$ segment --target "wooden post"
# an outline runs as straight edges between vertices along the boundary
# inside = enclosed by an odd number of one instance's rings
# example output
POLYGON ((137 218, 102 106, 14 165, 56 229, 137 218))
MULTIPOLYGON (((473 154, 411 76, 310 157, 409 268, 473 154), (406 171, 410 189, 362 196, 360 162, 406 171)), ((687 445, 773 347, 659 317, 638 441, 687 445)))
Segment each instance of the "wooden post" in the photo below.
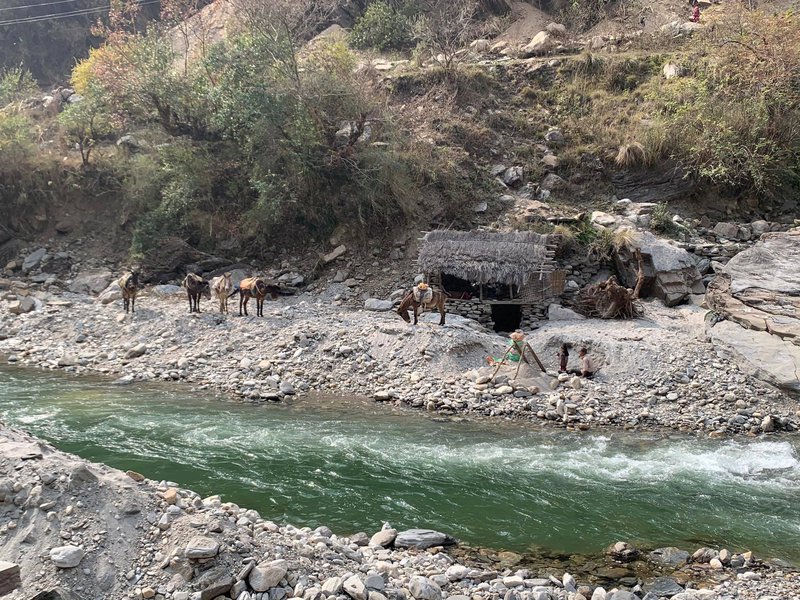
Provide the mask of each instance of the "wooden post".
POLYGON ((496 367, 490 378, 490 381, 493 380, 499 370, 503 365, 505 362, 508 355, 513 347, 514 346, 510 346, 506 351, 504 355, 501 360, 496 367))

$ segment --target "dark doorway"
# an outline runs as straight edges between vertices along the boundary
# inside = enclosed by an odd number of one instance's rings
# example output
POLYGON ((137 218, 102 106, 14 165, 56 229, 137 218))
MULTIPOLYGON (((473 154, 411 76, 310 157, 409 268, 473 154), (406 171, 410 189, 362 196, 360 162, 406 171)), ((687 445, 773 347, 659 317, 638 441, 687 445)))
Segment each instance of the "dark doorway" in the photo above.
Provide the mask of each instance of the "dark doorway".
POLYGON ((492 318, 494 324, 494 331, 499 332, 512 332, 520 327, 522 315, 521 305, 517 304, 491 304, 492 318))

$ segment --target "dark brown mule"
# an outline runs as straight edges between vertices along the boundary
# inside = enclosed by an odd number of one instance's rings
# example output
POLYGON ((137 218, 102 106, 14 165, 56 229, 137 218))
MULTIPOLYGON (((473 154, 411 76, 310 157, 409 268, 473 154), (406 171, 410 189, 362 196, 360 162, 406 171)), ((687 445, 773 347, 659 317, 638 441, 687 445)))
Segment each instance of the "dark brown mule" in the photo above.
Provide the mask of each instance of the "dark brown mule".
POLYGON ((413 308, 414 318, 414 325, 418 325, 418 316, 420 312, 420 308, 438 309, 440 316, 440 320, 439 325, 445 325, 445 306, 446 296, 444 292, 428 288, 424 290, 418 290, 417 297, 421 297, 422 301, 418 301, 415 297, 415 288, 412 288, 402 300, 396 312, 408 323, 410 323, 410 318, 408 312, 408 308, 413 308), (426 302, 424 298, 426 291, 431 291, 431 297, 426 302))
POLYGON ((263 316, 263 306, 265 297, 269 294, 274 301, 280 293, 280 287, 276 285, 266 283, 261 277, 252 277, 241 280, 238 289, 233 291, 230 295, 231 297, 238 292, 240 294, 239 305, 239 313, 241 317, 244 310, 244 316, 248 316, 247 309, 247 304, 250 298, 255 298, 257 307, 257 316, 263 316))
POLYGON ((126 313, 131 312, 135 312, 135 301, 139 285, 139 275, 137 271, 132 271, 123 275, 117 282, 122 291, 123 304, 126 313))
POLYGON ((206 299, 210 299, 210 284, 202 277, 194 273, 188 273, 181 285, 186 289, 189 301, 190 313, 195 312, 200 313, 200 299, 203 295, 206 299))

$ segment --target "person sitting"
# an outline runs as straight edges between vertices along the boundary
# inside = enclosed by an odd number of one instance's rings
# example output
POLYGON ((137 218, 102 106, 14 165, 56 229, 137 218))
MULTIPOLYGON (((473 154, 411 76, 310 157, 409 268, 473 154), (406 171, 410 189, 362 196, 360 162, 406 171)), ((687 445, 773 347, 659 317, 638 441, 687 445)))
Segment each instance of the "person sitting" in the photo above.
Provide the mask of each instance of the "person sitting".
MULTIPOLYGON (((525 335, 521 330, 517 330, 509 335, 511 342, 510 349, 506 355, 505 359, 514 362, 519 362, 522 356, 525 343, 525 335)), ((489 365, 493 365, 503 359, 499 360, 490 356, 486 358, 489 365)))
POLYGON ((597 369, 597 368, 593 360, 589 355, 587 350, 584 346, 579 352, 580 366, 580 375, 585 378, 591 379, 594 375, 597 369))

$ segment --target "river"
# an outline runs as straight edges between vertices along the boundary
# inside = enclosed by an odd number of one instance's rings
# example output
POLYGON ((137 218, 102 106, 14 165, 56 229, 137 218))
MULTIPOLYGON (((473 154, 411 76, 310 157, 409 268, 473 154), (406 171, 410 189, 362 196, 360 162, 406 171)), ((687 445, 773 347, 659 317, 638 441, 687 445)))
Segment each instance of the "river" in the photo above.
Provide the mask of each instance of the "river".
POLYGON ((244 405, 174 384, 119 387, 104 381, 0 366, 0 420, 48 440, 62 450, 124 470, 133 469, 154 480, 167 479, 205 495, 215 493, 242 506, 256 509, 266 518, 302 526, 329 525, 336 533, 375 532, 386 520, 397 528, 428 527, 447 532, 469 544, 522 552, 536 548, 565 553, 592 554, 620 539, 649 547, 673 545, 689 550, 704 545, 723 546, 800 563, 800 438, 788 436, 725 441, 656 434, 550 432, 516 423, 455 422, 360 400, 300 398, 286 404, 244 405))

